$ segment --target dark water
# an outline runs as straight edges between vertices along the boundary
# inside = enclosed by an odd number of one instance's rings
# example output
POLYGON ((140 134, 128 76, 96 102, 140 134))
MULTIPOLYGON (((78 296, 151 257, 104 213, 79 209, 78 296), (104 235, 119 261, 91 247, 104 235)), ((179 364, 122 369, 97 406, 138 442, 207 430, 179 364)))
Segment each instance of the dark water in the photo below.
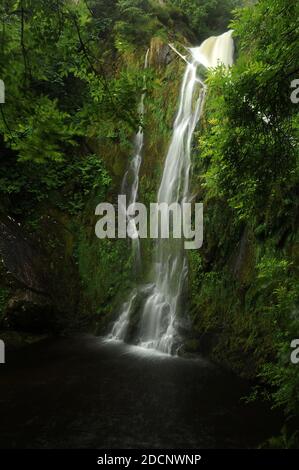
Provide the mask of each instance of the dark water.
POLYGON ((241 404, 240 399, 248 390, 247 385, 202 359, 184 359, 138 353, 134 348, 114 343, 105 344, 96 337, 85 336, 68 339, 47 340, 7 355, 7 365, 0 365, 0 448, 191 448, 230 448, 253 447, 276 432, 277 421, 270 412, 259 406, 241 404))

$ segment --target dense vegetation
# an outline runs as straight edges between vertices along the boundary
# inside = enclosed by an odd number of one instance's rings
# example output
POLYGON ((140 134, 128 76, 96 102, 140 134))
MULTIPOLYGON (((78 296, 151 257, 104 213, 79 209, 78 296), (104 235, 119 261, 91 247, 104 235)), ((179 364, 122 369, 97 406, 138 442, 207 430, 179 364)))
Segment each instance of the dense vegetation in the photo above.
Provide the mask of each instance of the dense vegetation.
POLYGON ((223 25, 228 25, 231 18, 232 12, 235 7, 239 6, 241 2, 238 0, 229 0, 225 1, 219 0, 172 0, 171 2, 179 8, 187 17, 189 24, 197 38, 203 40, 211 35, 211 31, 214 34, 221 34, 223 31, 223 25))
POLYGON ((199 137, 199 152, 196 163, 196 183, 201 189, 200 195, 205 201, 206 213, 205 217, 207 242, 202 255, 191 260, 193 268, 193 311, 195 328, 213 338, 216 345, 210 345, 214 357, 232 367, 243 376, 259 376, 272 387, 274 404, 284 406, 289 416, 299 416, 299 369, 290 361, 291 341, 298 336, 299 327, 298 304, 299 299, 298 244, 298 108, 291 100, 291 84, 298 74, 296 51, 298 47, 298 2, 260 1, 257 5, 238 11, 232 24, 239 47, 239 58, 229 74, 221 68, 208 77, 209 96, 207 101, 205 127, 199 137))
MULTIPOLYGON (((0 106, 0 222, 13 222, 40 251, 40 265, 45 266, 49 278, 42 286, 55 311, 54 321, 44 326, 45 331, 98 327, 111 318, 123 292, 132 283, 129 252, 126 242, 98 241, 94 235, 94 207, 102 200, 114 201, 132 148, 132 137, 139 124, 138 105, 146 77, 147 101, 144 125, 146 131, 145 154, 141 177, 140 199, 147 202, 153 200, 172 123, 183 66, 167 50, 167 42, 185 45, 224 31, 232 18, 232 9, 241 4, 250 4, 235 11, 232 25, 237 45, 237 63, 228 73, 220 67, 208 75, 208 94, 203 122, 197 134, 194 151, 193 187, 199 201, 205 203, 205 243, 202 251, 190 253, 190 298, 193 327, 185 349, 204 352, 244 377, 260 380, 252 398, 261 391, 273 406, 283 407, 288 421, 282 438, 271 441, 272 446, 296 446, 296 421, 299 415, 299 368, 290 362, 290 343, 299 333, 298 290, 299 233, 298 228, 298 105, 291 103, 291 81, 299 77, 298 50, 298 1, 261 0, 257 3, 231 0, 171 0, 167 1, 133 0, 38 0, 3 0, 0 7, 0 77, 6 85, 6 103, 0 106), (143 71, 144 55, 150 46, 150 69, 143 71)), ((21 291, 32 289, 8 265, 0 268, 0 320, 5 328, 19 327, 18 318, 13 321, 11 298, 22 301, 21 291)), ((24 329, 31 330, 30 314, 24 329)), ((37 297, 33 302, 42 310, 37 297)))

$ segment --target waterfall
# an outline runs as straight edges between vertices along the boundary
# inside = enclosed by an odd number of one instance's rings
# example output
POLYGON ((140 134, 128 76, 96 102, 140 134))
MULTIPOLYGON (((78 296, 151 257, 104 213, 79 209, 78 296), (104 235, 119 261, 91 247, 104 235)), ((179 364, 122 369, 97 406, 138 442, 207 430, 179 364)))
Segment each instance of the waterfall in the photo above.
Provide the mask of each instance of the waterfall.
MULTIPOLYGON (((141 124, 134 140, 134 155, 126 172, 123 179, 121 189, 121 194, 127 195, 127 206, 136 203, 138 195, 140 166, 142 161, 142 153, 144 142, 143 122, 144 112, 144 108, 145 92, 143 92, 139 106, 139 113, 141 124)), ((128 227, 128 231, 132 240, 132 249, 136 271, 139 271, 141 266, 140 243, 134 217, 127 217, 128 227)), ((147 69, 148 63, 149 50, 148 48, 145 58, 144 68, 147 69)), ((144 76, 144 90, 146 87, 146 80, 144 76)), ((126 211, 126 208, 121 208, 125 211, 126 211)))
POLYGON ((194 60, 202 65, 207 68, 212 68, 217 67, 220 63, 228 67, 233 65, 234 51, 234 43, 232 37, 233 30, 229 30, 229 31, 219 36, 213 36, 207 39, 198 47, 190 49, 193 56, 194 60))
MULTIPOLYGON (((141 317, 139 344, 143 347, 156 349, 168 353, 173 353, 179 343, 176 325, 176 320, 181 311, 188 271, 186 258, 181 240, 175 239, 165 239, 159 238, 154 256, 152 277, 154 287, 152 292, 145 303, 141 317)), ((197 65, 195 60, 186 67, 180 94, 179 107, 173 130, 173 134, 165 162, 162 178, 157 197, 158 203, 187 202, 189 195, 189 185, 191 162, 191 146, 193 133, 201 112, 205 94, 205 88, 200 86, 200 81, 197 76, 197 65)))
MULTIPOLYGON (((157 196, 157 203, 177 203, 188 202, 190 181, 192 139, 194 131, 202 113, 205 98, 206 88, 203 82, 198 76, 198 65, 208 68, 223 64, 228 67, 233 63, 234 44, 231 30, 221 36, 208 38, 200 47, 190 49, 191 60, 187 64, 181 87, 178 112, 174 123, 172 137, 166 157, 161 181, 157 196)), ((175 354, 181 342, 178 327, 179 319, 183 312, 188 272, 188 266, 182 240, 172 238, 168 239, 158 238, 152 262, 151 279, 151 285, 140 287, 139 292, 144 296, 140 319, 139 332, 137 343, 142 347, 155 349, 168 354, 175 354)), ((125 339, 125 330, 129 324, 130 314, 134 306, 134 302, 138 295, 138 290, 134 289, 121 316, 114 326, 114 337, 125 339)))
MULTIPOLYGON (((141 123, 134 139, 134 152, 129 167, 124 176, 121 187, 121 194, 127 196, 127 206, 136 203, 138 195, 139 183, 139 176, 142 159, 142 152, 144 144, 143 119, 144 115, 144 108, 145 92, 143 90, 138 110, 141 123)), ((111 333, 109 337, 114 339, 124 340, 129 324, 130 313, 137 294, 135 290, 133 290, 130 295, 128 300, 122 305, 120 316, 113 326, 111 333)), ((141 268, 141 264, 140 241, 134 217, 127 216, 128 232, 130 235, 132 242, 132 251, 133 255, 135 272, 139 272, 141 268)), ((148 65, 149 50, 148 48, 145 58, 144 68, 147 69, 148 65)), ((126 207, 119 208, 126 214, 126 207)), ((144 76, 144 90, 146 87, 146 80, 144 76)))

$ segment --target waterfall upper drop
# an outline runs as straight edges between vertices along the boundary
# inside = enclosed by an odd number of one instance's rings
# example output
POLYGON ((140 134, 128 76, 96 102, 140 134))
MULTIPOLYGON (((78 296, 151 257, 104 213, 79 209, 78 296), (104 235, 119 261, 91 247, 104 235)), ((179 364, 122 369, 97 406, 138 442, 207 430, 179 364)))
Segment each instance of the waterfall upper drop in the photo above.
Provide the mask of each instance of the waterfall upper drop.
POLYGON ((233 65, 234 57, 234 42, 232 36, 233 30, 230 30, 219 36, 213 36, 207 39, 198 47, 192 48, 190 49, 193 57, 196 62, 202 65, 207 68, 212 68, 216 67, 221 64, 228 67, 233 65))
MULTIPOLYGON (((114 325, 111 336, 115 339, 125 339, 130 320, 131 314, 135 311, 136 301, 139 297, 137 304, 140 311, 140 320, 138 332, 135 342, 143 347, 157 350, 169 354, 175 354, 181 343, 178 325, 185 305, 184 298, 186 291, 188 271, 187 259, 182 240, 173 238, 166 239, 158 238, 153 257, 150 282, 133 290, 118 320, 114 325)), ((198 75, 198 69, 200 64, 206 67, 214 67, 222 63, 227 67, 233 64, 234 45, 232 37, 232 30, 219 36, 207 39, 200 47, 189 49, 193 59, 189 62, 183 57, 187 64, 181 88, 178 111, 174 124, 172 136, 164 165, 163 173, 157 196, 157 203, 181 203, 189 201, 192 137, 203 110, 206 91, 206 87, 198 75)))

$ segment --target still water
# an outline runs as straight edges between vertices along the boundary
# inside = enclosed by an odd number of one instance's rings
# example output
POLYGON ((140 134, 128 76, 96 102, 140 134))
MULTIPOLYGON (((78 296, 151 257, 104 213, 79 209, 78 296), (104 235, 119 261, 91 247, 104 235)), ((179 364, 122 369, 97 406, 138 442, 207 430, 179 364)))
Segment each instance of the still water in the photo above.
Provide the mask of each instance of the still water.
POLYGON ((6 364, 0 366, 0 448, 212 448, 232 448, 255 447, 262 441, 278 432, 279 426, 277 418, 262 405, 247 405, 239 399, 248 392, 248 385, 202 358, 192 359, 176 358, 136 347, 114 342, 107 342, 92 336, 80 336, 72 338, 49 339, 14 352, 7 352, 6 364))

